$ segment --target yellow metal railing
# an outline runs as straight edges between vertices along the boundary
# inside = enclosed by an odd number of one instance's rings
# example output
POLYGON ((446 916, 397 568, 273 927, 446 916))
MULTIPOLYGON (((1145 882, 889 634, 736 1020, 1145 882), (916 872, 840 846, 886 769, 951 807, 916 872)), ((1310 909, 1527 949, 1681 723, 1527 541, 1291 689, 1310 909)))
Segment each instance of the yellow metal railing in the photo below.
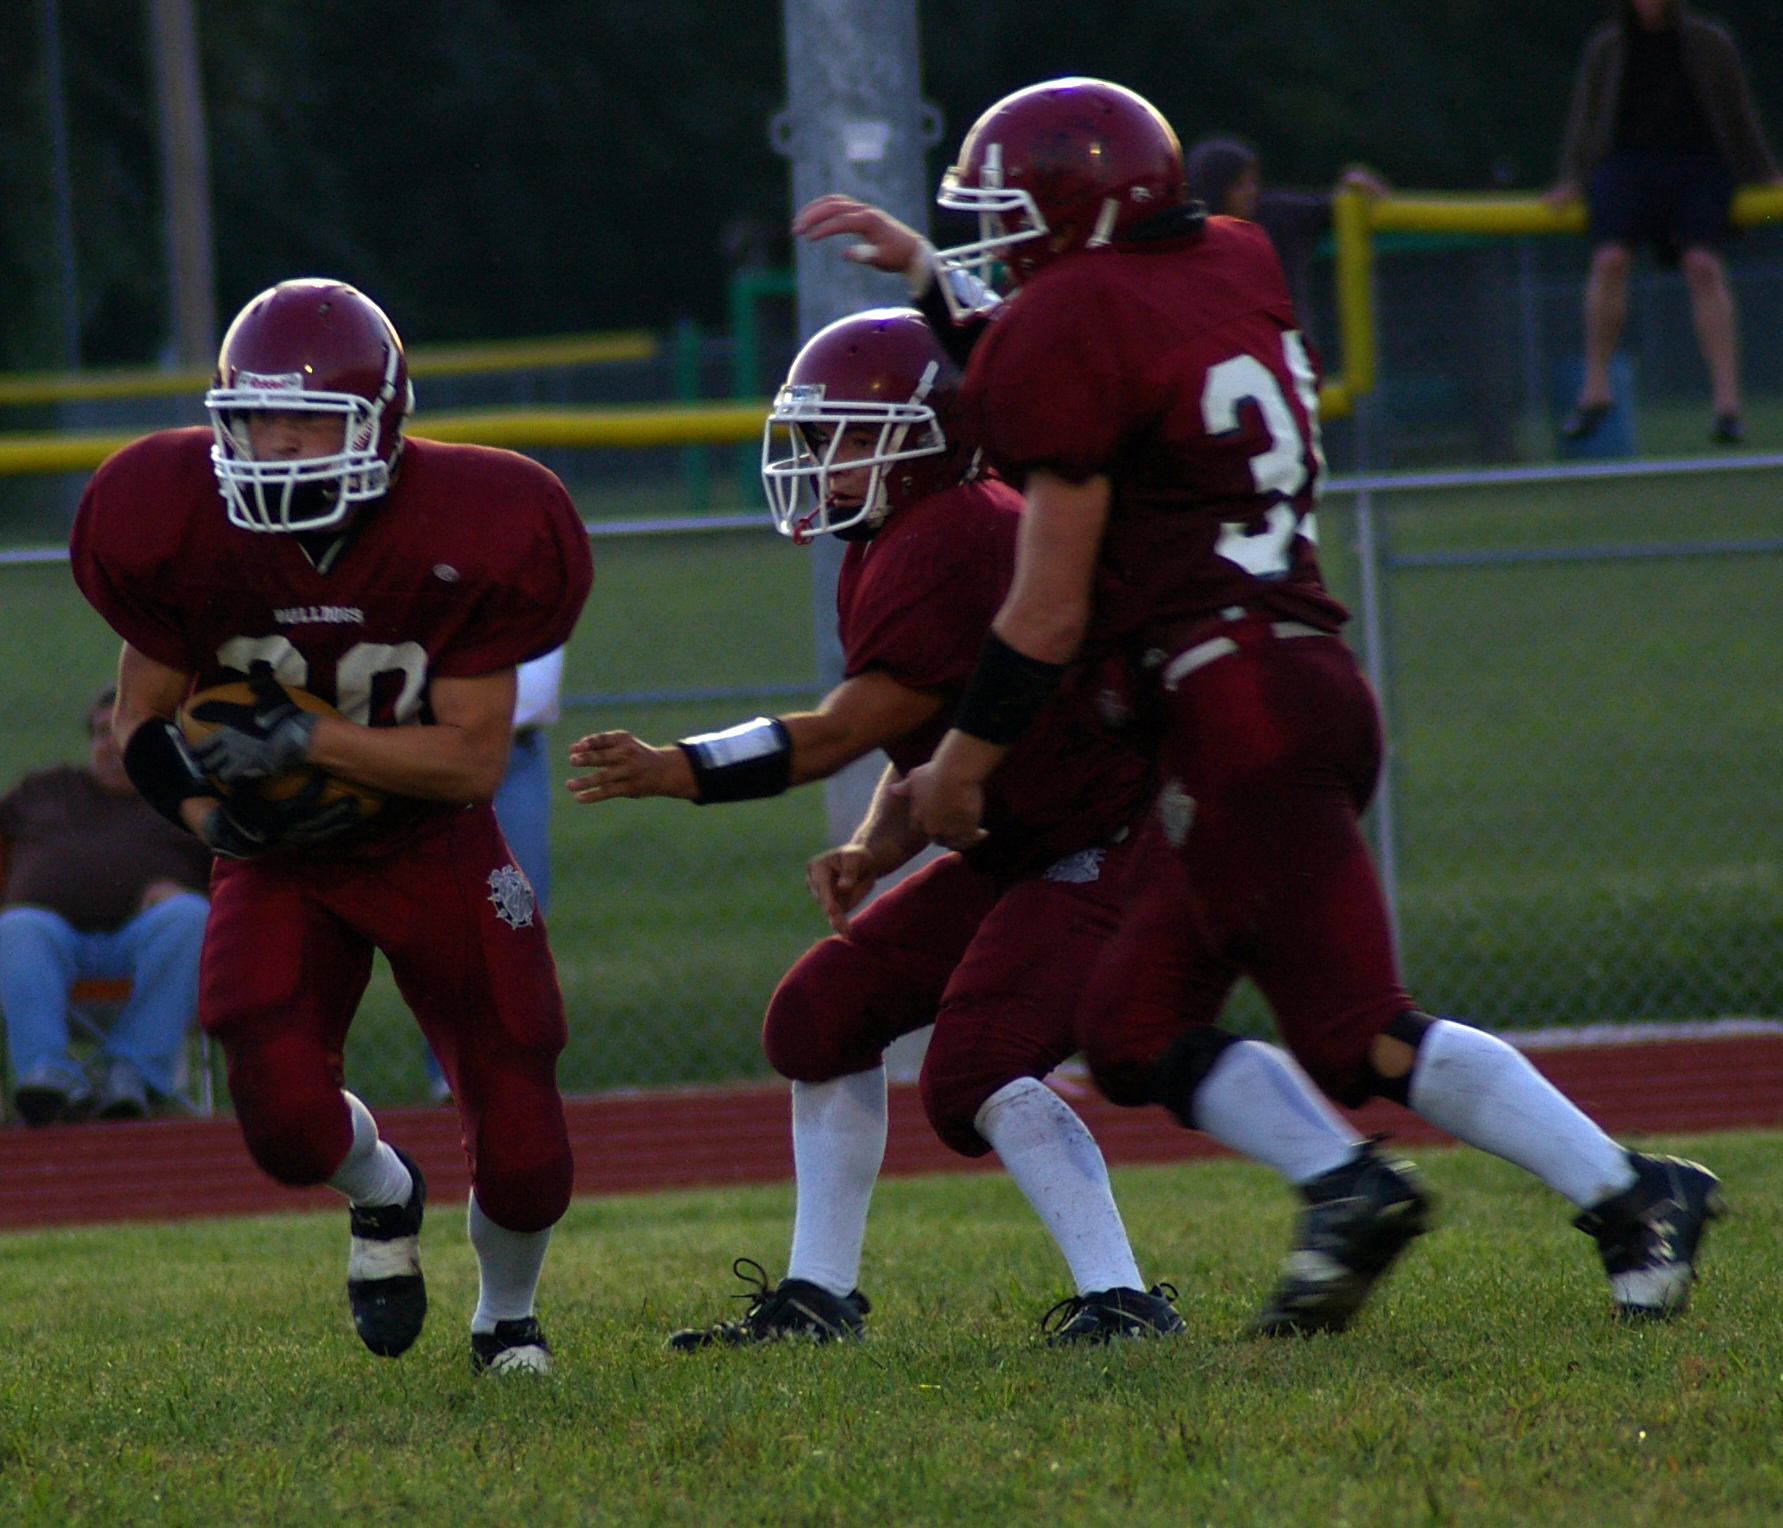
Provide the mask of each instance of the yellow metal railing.
MULTIPOLYGON (((1424 195, 1371 199, 1357 189, 1344 189, 1334 197, 1335 286, 1343 371, 1327 379, 1321 391, 1321 413, 1330 418, 1350 414, 1357 399, 1372 391, 1376 378, 1376 325, 1373 298, 1373 233, 1382 232, 1519 236, 1584 233, 1586 226, 1585 207, 1577 201, 1557 205, 1530 196, 1424 195)), ((1743 227, 1783 219, 1783 187, 1745 187, 1736 194, 1731 215, 1736 226, 1743 227)))
MULTIPOLYGON (((1377 352, 1373 286, 1374 233, 1389 232, 1514 236, 1577 233, 1585 228, 1584 208, 1576 202, 1556 206, 1530 196, 1422 195, 1372 199, 1357 190, 1342 190, 1334 199, 1335 281, 1342 370, 1325 381, 1319 399, 1325 417, 1346 416, 1375 385, 1377 352)), ((412 432, 426 438, 513 447, 584 447, 625 448, 737 443, 757 438, 767 409, 763 403, 738 402, 680 407, 534 408, 416 416, 412 432)), ((411 353, 411 368, 418 377, 650 358, 659 342, 646 330, 471 346, 420 347, 411 353)), ((0 378, 0 405, 199 392, 209 380, 201 374, 142 372, 0 378)), ((87 471, 141 432, 92 432, 75 434, 0 435, 0 475, 87 471)), ((1749 187, 1736 195, 1732 218, 1739 227, 1783 219, 1783 188, 1749 187)))
MULTIPOLYGON (((652 359, 659 351, 658 336, 644 329, 462 345, 414 347, 407 355, 411 374, 419 378, 652 359)), ((210 384, 210 373, 196 370, 171 372, 149 369, 120 369, 96 372, 0 375, 0 406, 201 394, 210 384)))

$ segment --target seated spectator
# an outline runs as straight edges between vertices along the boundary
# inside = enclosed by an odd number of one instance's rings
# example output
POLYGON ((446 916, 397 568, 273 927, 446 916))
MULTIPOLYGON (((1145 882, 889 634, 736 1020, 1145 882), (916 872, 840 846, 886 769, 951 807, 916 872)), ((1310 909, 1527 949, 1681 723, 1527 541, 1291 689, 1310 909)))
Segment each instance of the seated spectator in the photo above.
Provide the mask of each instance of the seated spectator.
MULTIPOLYGON (((1233 138, 1209 137, 1195 143, 1184 161, 1190 195, 1204 202, 1210 214, 1233 216, 1258 223, 1268 235, 1282 264, 1297 313, 1306 321, 1312 255, 1333 224, 1332 193, 1263 189, 1257 151, 1233 138)), ((1357 189, 1374 198, 1388 194, 1387 184, 1371 171, 1358 166, 1344 170, 1337 189, 1357 189)))
POLYGON ((32 1126, 87 1117, 134 1118, 146 1114, 151 1096, 170 1093, 196 1005, 199 959, 208 908, 209 853, 197 839, 169 824, 136 794, 112 736, 113 689, 107 688, 94 701, 86 719, 91 743, 87 764, 54 767, 27 775, 0 802, 0 999, 19 1114, 32 1126), (130 979, 132 989, 100 1045, 98 1090, 69 1052, 68 1008, 71 989, 79 979, 130 979))

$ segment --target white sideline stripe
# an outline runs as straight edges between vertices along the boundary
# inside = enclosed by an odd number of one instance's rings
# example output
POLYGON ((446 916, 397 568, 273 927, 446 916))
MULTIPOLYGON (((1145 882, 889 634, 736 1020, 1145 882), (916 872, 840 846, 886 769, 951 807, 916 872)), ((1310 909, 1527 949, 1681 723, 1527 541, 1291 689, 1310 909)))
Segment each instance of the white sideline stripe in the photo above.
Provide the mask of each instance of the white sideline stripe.
POLYGON ((1701 1021, 1644 1021, 1549 1028, 1525 1031, 1494 1031, 1499 1037, 1519 1050, 1604 1047, 1752 1036, 1783 1035, 1783 1021, 1750 1017, 1730 1017, 1701 1021))

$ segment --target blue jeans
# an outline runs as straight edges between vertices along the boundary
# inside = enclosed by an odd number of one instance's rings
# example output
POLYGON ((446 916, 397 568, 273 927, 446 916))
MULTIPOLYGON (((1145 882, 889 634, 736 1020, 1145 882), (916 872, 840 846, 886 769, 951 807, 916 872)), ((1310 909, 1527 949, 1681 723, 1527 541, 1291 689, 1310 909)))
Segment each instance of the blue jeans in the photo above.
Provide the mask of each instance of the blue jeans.
POLYGON ((172 1091, 182 1050, 196 1007, 200 950, 209 909, 205 897, 185 891, 154 905, 113 932, 82 933, 53 911, 31 905, 0 911, 0 1014, 4 1015, 10 1064, 17 1079, 46 1064, 65 1072, 71 1092, 82 1086, 80 1069, 70 1057, 67 1012, 69 990, 78 978, 130 979, 134 986, 100 1045, 103 1057, 131 1062, 154 1092, 172 1091))
MULTIPOLYGON (((548 737, 544 729, 538 727, 514 735, 508 766, 492 802, 499 825, 518 865, 532 885, 539 912, 545 912, 550 885, 549 818, 552 795, 548 737)), ((423 1046, 429 1090, 438 1095, 444 1087, 444 1077, 431 1050, 423 1046)))

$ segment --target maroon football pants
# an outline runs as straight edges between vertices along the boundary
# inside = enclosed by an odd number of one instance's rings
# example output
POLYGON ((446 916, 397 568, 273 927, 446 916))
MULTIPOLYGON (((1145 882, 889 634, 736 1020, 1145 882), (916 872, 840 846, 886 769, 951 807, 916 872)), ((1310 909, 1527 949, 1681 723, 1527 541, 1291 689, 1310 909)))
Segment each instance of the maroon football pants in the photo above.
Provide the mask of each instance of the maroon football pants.
POLYGON ((1379 775, 1381 726, 1373 695, 1347 647, 1340 640, 1251 616, 1222 628, 1222 647, 1167 688, 1168 722, 1162 773, 1166 782, 1134 857, 1120 929, 1104 948, 1080 1010, 1080 1037, 1097 1083, 1113 1102, 1134 1105, 1148 1101, 1152 1067, 1174 1038, 1191 1025, 1214 1023, 1237 977, 1250 975, 1271 1004, 1285 1045, 1331 1098, 1355 1107, 1372 1093, 1371 1040, 1394 1016, 1414 1006, 1400 986, 1384 902, 1357 822, 1379 775))
POLYGON ((796 1081, 821 1082, 876 1066, 890 1041, 930 1023, 935 1025, 921 1075, 921 1095, 931 1124, 944 1144, 968 1157, 991 1150, 972 1123, 985 1100, 1017 1077, 1042 1078, 1077 1049, 1073 1019, 1078 995, 1119 914, 1119 883, 1130 847, 1122 845, 1066 857, 1042 876, 1009 883, 973 870, 957 852, 943 856, 882 894, 854 919, 849 937, 828 937, 808 951, 782 979, 769 1005, 762 1034, 767 1057, 779 1072, 796 1081))
POLYGON ((568 1206, 573 1166, 554 1067, 567 1037, 562 1002, 542 919, 515 883, 513 860, 487 805, 446 813, 388 855, 361 859, 217 861, 201 968, 199 1022, 223 1047, 234 1106, 250 1153, 271 1177, 295 1186, 323 1182, 335 1173, 352 1143, 351 1117, 342 1096, 344 1040, 370 974, 374 949, 381 950, 453 1089, 478 1202, 491 1220, 512 1231, 533 1231, 552 1225, 568 1206))

